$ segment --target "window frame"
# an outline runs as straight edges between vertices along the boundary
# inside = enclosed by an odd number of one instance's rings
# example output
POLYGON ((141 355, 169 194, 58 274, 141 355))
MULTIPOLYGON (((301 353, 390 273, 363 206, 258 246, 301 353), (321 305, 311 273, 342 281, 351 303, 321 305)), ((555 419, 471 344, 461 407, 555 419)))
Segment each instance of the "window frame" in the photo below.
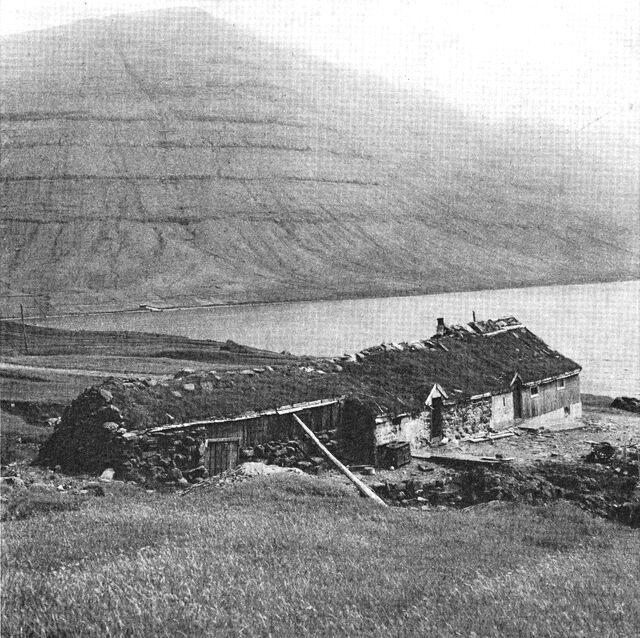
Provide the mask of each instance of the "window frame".
POLYGON ((537 385, 535 386, 531 386, 530 390, 530 394, 531 398, 535 398, 539 397, 539 386, 537 385))

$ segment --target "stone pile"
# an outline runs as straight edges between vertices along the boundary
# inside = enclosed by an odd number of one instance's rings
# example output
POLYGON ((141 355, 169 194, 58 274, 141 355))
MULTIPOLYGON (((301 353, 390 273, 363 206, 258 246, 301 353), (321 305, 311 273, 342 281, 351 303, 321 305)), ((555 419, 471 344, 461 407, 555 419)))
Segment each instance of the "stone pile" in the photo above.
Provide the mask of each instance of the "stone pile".
POLYGON ((129 454, 129 443, 122 437, 127 431, 124 427, 122 411, 113 403, 113 394, 107 390, 98 386, 87 389, 67 407, 60 422, 55 425, 53 434, 40 449, 39 462, 52 466, 59 465, 64 471, 83 471, 100 472, 109 467, 117 467, 129 454))
MULTIPOLYGON (((252 448, 245 448, 240 451, 240 458, 245 461, 254 460, 261 460, 269 464, 285 467, 295 467, 308 472, 315 473, 326 466, 326 460, 315 446, 305 439, 291 439, 283 441, 270 441, 264 444, 259 444, 252 448)), ((317 433, 318 438, 329 451, 335 453, 337 449, 336 430, 325 430, 317 433)))
POLYGON ((275 465, 270 465, 260 462, 247 461, 235 468, 222 473, 222 474, 202 480, 198 483, 190 485, 181 493, 186 494, 197 488, 222 488, 232 486, 246 481, 259 476, 268 476, 286 474, 304 474, 301 469, 290 467, 288 468, 275 465))
POLYGON ((434 507, 466 507, 480 503, 496 501, 516 502, 542 505, 561 499, 572 501, 579 506, 600 516, 613 518, 635 527, 640 524, 640 487, 634 477, 622 475, 603 465, 549 463, 539 463, 534 467, 514 467, 506 465, 499 468, 480 467, 461 472, 453 472, 440 479, 426 481, 418 479, 376 483, 371 486, 377 494, 391 504, 403 507, 428 510, 434 507))
POLYGON ((381 498, 403 507, 418 507, 424 509, 429 509, 434 506, 449 505, 458 505, 462 500, 459 490, 452 481, 452 476, 446 476, 440 479, 425 481, 417 479, 402 480, 393 482, 389 481, 374 483, 371 487, 381 498))
POLYGON ((425 481, 413 479, 395 482, 376 483, 372 487, 381 497, 403 507, 420 507, 425 510, 435 506, 464 507, 490 501, 517 501, 535 504, 542 504, 561 497, 561 490, 542 477, 517 471, 498 472, 481 468, 452 474, 439 479, 425 481))
POLYGON ((635 445, 621 446, 615 446, 607 441, 592 444, 592 448, 585 458, 586 463, 595 463, 608 466, 615 469, 615 471, 624 475, 639 476, 640 460, 640 449, 635 445))
POLYGON ((192 432, 177 431, 159 435, 131 432, 126 429, 121 410, 113 403, 113 396, 106 388, 92 387, 84 392, 66 409, 61 421, 55 427, 53 434, 42 447, 39 454, 39 462, 52 466, 59 465, 63 471, 100 473, 107 468, 113 468, 118 478, 143 482, 173 482, 182 484, 207 477, 207 471, 202 465, 202 442, 205 437, 204 427, 192 432))

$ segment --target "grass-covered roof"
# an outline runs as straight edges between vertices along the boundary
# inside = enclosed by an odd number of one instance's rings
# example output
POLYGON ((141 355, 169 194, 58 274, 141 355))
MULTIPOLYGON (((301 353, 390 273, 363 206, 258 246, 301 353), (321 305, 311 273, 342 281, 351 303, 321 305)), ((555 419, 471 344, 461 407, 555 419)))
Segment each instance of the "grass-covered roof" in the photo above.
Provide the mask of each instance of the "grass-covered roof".
POLYGON ((378 348, 351 361, 336 362, 324 360, 311 363, 253 369, 234 373, 199 372, 158 384, 110 379, 103 386, 113 394, 115 403, 122 411, 127 428, 139 429, 196 419, 234 417, 247 412, 264 410, 291 404, 346 395, 354 395, 376 406, 380 412, 420 412, 434 383, 439 383, 454 398, 461 400, 480 394, 507 391, 516 372, 527 383, 579 370, 578 364, 552 350, 540 339, 523 326, 512 326, 506 330, 489 334, 458 329, 438 338, 392 348, 378 348))

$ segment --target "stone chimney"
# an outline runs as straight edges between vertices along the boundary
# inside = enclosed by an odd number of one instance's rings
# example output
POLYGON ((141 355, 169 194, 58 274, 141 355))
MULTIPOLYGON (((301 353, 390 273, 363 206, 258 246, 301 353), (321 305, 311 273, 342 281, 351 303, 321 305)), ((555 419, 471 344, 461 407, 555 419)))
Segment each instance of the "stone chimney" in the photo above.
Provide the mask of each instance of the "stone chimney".
POLYGON ((440 317, 441 318, 437 318, 437 335, 440 336, 444 336, 446 328, 444 321, 444 318, 440 317))

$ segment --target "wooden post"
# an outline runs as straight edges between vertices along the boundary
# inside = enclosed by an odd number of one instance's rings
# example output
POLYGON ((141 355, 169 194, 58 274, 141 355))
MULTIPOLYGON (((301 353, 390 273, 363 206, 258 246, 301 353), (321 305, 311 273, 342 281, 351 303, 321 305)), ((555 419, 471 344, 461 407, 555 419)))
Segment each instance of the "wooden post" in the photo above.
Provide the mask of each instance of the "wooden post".
POLYGON ((308 427, 294 412, 293 417, 307 435, 330 461, 355 485, 360 492, 380 505, 387 506, 385 502, 370 488, 359 479, 351 472, 334 456, 333 456, 308 427))
POLYGON ((25 352, 26 353, 28 353, 28 346, 26 333, 24 317, 23 305, 21 302, 20 306, 21 316, 22 330, 25 352))

